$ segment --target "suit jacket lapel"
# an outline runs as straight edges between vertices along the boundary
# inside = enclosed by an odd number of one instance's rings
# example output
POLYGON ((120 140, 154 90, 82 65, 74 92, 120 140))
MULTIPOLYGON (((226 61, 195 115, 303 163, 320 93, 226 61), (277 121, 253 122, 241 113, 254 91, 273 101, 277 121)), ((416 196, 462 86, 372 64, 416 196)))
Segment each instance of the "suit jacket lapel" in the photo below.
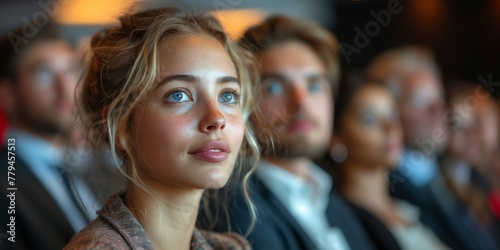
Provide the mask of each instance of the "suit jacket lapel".
POLYGON ((281 202, 265 185, 265 184, 256 178, 254 184, 256 189, 260 190, 263 198, 269 202, 265 202, 271 207, 266 212, 273 214, 268 216, 271 218, 276 218, 275 221, 283 223, 289 228, 291 229, 297 238, 297 239, 302 245, 301 249, 317 249, 316 245, 307 233, 292 215, 288 210, 281 202))
MULTIPOLYGON (((18 189, 16 192, 16 221, 20 221, 16 233, 22 241, 30 242, 35 247, 50 249, 60 249, 68 242, 75 233, 62 211, 52 197, 38 180, 31 172, 23 161, 19 157, 16 160, 16 185, 18 189)), ((1 173, 0 178, 7 180, 7 178, 3 178, 4 173, 1 173)), ((4 156, 4 151, 1 158, 4 156)))

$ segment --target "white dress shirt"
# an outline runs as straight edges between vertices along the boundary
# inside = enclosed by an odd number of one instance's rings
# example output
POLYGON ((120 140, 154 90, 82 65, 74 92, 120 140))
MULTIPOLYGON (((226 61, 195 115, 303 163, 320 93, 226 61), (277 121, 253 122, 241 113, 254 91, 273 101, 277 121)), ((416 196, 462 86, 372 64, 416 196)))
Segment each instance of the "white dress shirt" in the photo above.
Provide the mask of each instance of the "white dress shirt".
POLYGON ((398 242, 402 249, 409 250, 419 250, 424 249, 441 250, 445 250, 450 249, 440 241, 431 230, 426 227, 421 223, 419 219, 420 215, 420 210, 416 207, 402 200, 397 200, 397 210, 400 216, 409 224, 407 227, 403 226, 400 226, 392 228, 391 231, 394 236, 398 242))
MULTIPOLYGON (((80 197, 82 202, 86 203, 83 215, 81 210, 73 200, 71 192, 67 187, 59 171, 56 166, 59 164, 64 164, 63 157, 63 152, 48 142, 25 132, 12 128, 8 131, 8 138, 15 138, 16 142, 16 157, 22 159, 33 174, 36 177, 59 206, 75 232, 79 231, 87 225, 89 221, 96 218, 96 208, 99 207, 88 188, 84 185, 82 186, 81 180, 75 179, 74 185, 76 192, 80 197)), ((21 175, 16 178, 22 178, 21 175)))
POLYGON ((326 215, 326 211, 329 201, 329 196, 332 186, 332 181, 330 175, 311 162, 308 181, 297 176, 292 173, 269 162, 262 160, 256 171, 256 175, 271 191, 280 201, 303 228, 320 249, 329 249, 342 250, 350 248, 340 228, 330 227, 326 215))
POLYGON ((422 187, 430 182, 435 176, 439 168, 439 164, 435 156, 430 156, 426 155, 419 151, 406 148, 403 153, 402 161, 398 169, 399 173, 410 180, 416 187, 422 187))
POLYGON ((462 187, 467 185, 470 181, 472 173, 472 166, 471 166, 466 163, 462 161, 457 161, 450 164, 446 165, 445 171, 447 171, 453 179, 458 185, 462 187))

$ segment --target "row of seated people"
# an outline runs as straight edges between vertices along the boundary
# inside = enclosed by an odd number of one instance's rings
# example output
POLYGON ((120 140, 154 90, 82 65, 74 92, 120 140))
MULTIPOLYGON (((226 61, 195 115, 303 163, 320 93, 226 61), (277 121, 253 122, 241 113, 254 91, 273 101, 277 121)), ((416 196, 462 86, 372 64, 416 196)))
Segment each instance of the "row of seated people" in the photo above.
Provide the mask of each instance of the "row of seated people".
POLYGON ((499 106, 486 88, 478 83, 450 82, 446 90, 431 51, 420 47, 405 47, 392 49, 379 55, 362 72, 340 72, 340 45, 332 33, 310 21, 274 16, 247 30, 237 44, 228 37, 215 19, 200 16, 190 17, 169 8, 126 14, 120 18, 120 24, 93 36, 89 53, 79 54, 61 37, 55 26, 49 24, 26 44, 16 48, 6 36, 0 41, 0 98, 9 126, 0 157, 4 165, 15 150, 14 169, 0 173, 2 187, 1 208, 14 207, 15 214, 2 213, 0 221, 6 233, 0 242, 1 249, 137 249, 321 249, 500 249, 500 227, 498 210, 500 185, 499 106), (184 144, 201 144, 207 138, 222 140, 228 143, 203 144, 194 151, 177 150, 184 144), (8 189, 9 171, 15 172, 15 199, 13 204, 8 189), (79 119, 75 120, 76 101, 81 101, 79 119), (224 86, 212 101, 209 97, 219 85, 224 86), (84 74, 81 89, 77 84, 80 74, 84 74))

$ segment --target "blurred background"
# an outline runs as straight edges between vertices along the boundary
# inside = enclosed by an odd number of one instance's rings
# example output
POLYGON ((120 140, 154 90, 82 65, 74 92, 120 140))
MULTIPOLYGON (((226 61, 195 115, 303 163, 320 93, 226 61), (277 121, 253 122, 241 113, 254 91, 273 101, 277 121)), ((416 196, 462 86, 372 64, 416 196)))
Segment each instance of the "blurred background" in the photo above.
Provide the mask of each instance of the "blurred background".
POLYGON ((135 3, 139 2, 143 5, 150 6, 172 5, 182 9, 195 12, 212 11, 219 17, 229 31, 236 37, 247 27, 258 22, 270 14, 278 13, 315 20, 334 32, 345 47, 346 43, 357 48, 347 59, 344 52, 344 69, 359 69, 364 67, 373 56, 388 48, 408 44, 416 44, 425 45, 433 49, 445 78, 458 78, 469 81, 476 81, 479 76, 487 76, 491 74, 497 79, 500 74, 500 1, 496 0, 399 0, 395 1, 381 0, 278 0, 273 1, 259 0, 185 0, 181 1, 143 0, 138 1, 126 0, 2 0, 0 4, 0 34, 4 34, 14 27, 30 22, 43 21, 43 13, 55 18, 58 22, 64 25, 64 34, 74 43, 98 30, 105 25, 116 22, 116 17, 135 3), (361 46, 356 46, 355 36, 362 33, 358 39, 361 46), (363 34, 368 41, 362 41, 363 34), (382 15, 390 12, 390 17, 382 15))

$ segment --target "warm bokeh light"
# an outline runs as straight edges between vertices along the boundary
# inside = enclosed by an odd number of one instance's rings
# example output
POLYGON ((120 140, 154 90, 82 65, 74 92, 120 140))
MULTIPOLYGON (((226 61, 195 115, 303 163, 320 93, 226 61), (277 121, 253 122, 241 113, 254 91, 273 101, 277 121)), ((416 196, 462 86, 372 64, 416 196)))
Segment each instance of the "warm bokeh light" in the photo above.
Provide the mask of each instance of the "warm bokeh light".
MULTIPOLYGON (((117 21, 117 17, 121 15, 135 0, 72 0, 60 5, 61 9, 56 17, 56 19, 59 23, 67 25, 98 25, 114 23, 117 21)), ((235 39, 239 38, 246 29, 250 26, 257 24, 263 20, 266 15, 264 12, 257 10, 224 10, 220 11, 215 11, 211 12, 222 24, 231 37, 235 39)))
POLYGON ((447 2, 443 0, 421 0, 417 1, 410 1, 406 6, 408 12, 409 22, 406 28, 414 31, 418 33, 418 37, 415 39, 421 40, 436 41, 440 39, 442 34, 446 32, 446 27, 449 27, 450 15, 447 2))
POLYGON ((228 34, 234 39, 238 39, 248 27, 255 25, 263 21, 266 15, 264 12, 257 10, 226 10, 224 11, 217 11, 211 12, 221 23, 228 34))
MULTIPOLYGON (((490 6, 489 11, 490 9, 490 15, 494 20, 494 24, 496 25, 500 25, 500 1, 496 0, 498 1, 492 1, 490 2, 490 6)), ((499 27, 500 27, 500 26, 496 26, 499 27)))
POLYGON ((60 5, 61 9, 55 19, 60 23, 68 25, 96 25, 107 24, 116 22, 117 18, 134 0, 72 0, 60 5))
POLYGON ((439 21, 442 15, 445 8, 444 4, 442 0, 421 0, 417 1, 413 1, 411 4, 411 7, 415 14, 421 22, 425 22, 427 24, 432 25, 439 21))

